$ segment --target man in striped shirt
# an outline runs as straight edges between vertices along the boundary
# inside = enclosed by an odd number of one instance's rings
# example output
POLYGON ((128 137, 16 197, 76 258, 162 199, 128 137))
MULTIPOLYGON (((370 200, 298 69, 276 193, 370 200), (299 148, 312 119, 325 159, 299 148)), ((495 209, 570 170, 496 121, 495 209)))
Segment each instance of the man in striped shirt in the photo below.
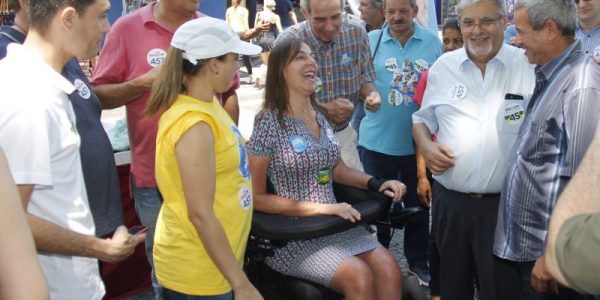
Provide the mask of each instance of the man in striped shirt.
POLYGON ((575 36, 582 42, 582 50, 588 55, 592 56, 596 62, 600 63, 600 0, 576 0, 578 22, 575 36))
POLYGON ((509 277, 501 281, 507 285, 501 290, 521 292, 510 299, 546 299, 547 294, 558 294, 557 299, 579 299, 574 291, 561 289, 548 273, 543 255, 550 217, 557 199, 573 175, 593 138, 600 116, 600 66, 592 61, 582 50, 581 41, 574 39, 577 23, 575 3, 571 0, 518 0, 515 12, 515 24, 518 32, 516 43, 524 48, 529 62, 536 65, 536 87, 525 112, 524 119, 513 148, 509 153, 509 167, 506 173, 500 202, 493 253, 504 261, 513 274, 504 271, 509 277))

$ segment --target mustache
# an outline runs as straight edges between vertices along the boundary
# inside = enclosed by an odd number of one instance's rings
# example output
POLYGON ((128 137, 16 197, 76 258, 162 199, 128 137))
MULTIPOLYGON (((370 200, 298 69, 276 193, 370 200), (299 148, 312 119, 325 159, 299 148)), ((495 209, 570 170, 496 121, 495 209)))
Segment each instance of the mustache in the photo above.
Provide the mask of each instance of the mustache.
POLYGON ((396 24, 401 24, 399 25, 406 24, 407 22, 407 21, 403 19, 399 19, 397 20, 393 20, 390 22, 389 22, 391 25, 396 24))

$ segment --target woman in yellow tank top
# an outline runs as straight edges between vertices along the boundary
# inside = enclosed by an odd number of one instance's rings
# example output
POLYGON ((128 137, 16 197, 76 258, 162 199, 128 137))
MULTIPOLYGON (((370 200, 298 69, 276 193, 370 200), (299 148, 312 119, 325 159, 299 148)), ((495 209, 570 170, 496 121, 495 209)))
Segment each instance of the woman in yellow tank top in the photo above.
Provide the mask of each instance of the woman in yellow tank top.
POLYGON ((184 23, 175 33, 165 62, 162 66, 147 107, 147 114, 161 114, 156 144, 156 180, 164 200, 157 222, 153 257, 156 275, 167 299, 234 299, 263 299, 241 269, 249 231, 253 205, 251 180, 244 142, 235 124, 212 95, 228 90, 238 69, 237 54, 254 55, 260 53, 260 48, 240 40, 224 21, 203 17, 184 23))

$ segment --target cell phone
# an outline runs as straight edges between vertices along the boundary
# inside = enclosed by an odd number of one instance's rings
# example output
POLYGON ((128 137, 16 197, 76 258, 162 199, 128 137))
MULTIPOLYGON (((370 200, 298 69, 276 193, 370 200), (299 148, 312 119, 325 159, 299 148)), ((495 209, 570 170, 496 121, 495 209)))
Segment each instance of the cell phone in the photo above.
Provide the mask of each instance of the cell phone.
POLYGON ((135 226, 128 229, 129 234, 133 235, 137 235, 142 234, 148 231, 149 228, 146 226, 135 226))
POLYGON ((521 95, 514 94, 508 93, 505 96, 505 100, 524 100, 524 97, 521 95))

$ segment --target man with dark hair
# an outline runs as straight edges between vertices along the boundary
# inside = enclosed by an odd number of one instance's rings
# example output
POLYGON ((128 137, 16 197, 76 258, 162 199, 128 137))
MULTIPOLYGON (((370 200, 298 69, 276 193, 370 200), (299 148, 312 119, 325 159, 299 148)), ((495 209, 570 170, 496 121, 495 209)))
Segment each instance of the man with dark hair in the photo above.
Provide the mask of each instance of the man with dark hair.
POLYGON ((377 110, 381 102, 379 94, 372 82, 375 77, 366 32, 361 23, 344 16, 343 7, 344 0, 300 0, 301 9, 307 20, 289 28, 279 35, 276 42, 290 36, 297 37, 301 39, 311 47, 319 66, 319 76, 317 80, 316 94, 317 100, 325 111, 339 141, 343 161, 349 166, 356 169, 362 170, 357 150, 357 134, 349 125, 356 104, 361 106, 365 98, 366 109, 373 111, 377 110))
POLYGON ((573 175, 592 140, 600 117, 600 66, 592 61, 582 50, 582 43, 574 37, 577 21, 575 3, 571 0, 519 0, 516 5, 514 21, 518 34, 514 42, 524 48, 529 62, 536 65, 536 83, 535 90, 524 114, 524 120, 513 148, 508 154, 508 167, 503 185, 494 245, 494 254, 507 262, 512 271, 501 280, 507 284, 503 289, 518 291, 522 299, 546 299, 546 294, 559 294, 556 299, 578 299, 573 291, 560 289, 547 271, 543 255, 548 229, 549 219, 558 198, 573 175))
POLYGON ((17 43, 22 44, 29 29, 28 4, 28 0, 10 0, 8 3, 10 11, 15 14, 14 22, 15 23, 11 26, 4 25, 0 27, 0 60, 6 56, 6 47, 11 43, 17 43))
POLYGON ((28 35, 23 45, 9 44, 6 58, 0 62, 0 87, 4 95, 0 100, 0 145, 5 150, 12 173, 19 190, 38 251, 38 257, 50 288, 52 299, 101 299, 104 294, 104 287, 100 278, 97 259, 109 262, 116 262, 124 259, 133 253, 135 246, 143 240, 144 236, 130 236, 124 226, 119 227, 111 239, 96 238, 94 225, 83 180, 80 155, 80 137, 76 129, 73 108, 67 96, 76 91, 76 87, 61 75, 66 63, 75 57, 90 58, 97 53, 101 37, 109 28, 106 14, 110 5, 107 0, 82 1, 62 1, 30 0, 30 16, 44 16, 43 20, 32 19, 28 35))

